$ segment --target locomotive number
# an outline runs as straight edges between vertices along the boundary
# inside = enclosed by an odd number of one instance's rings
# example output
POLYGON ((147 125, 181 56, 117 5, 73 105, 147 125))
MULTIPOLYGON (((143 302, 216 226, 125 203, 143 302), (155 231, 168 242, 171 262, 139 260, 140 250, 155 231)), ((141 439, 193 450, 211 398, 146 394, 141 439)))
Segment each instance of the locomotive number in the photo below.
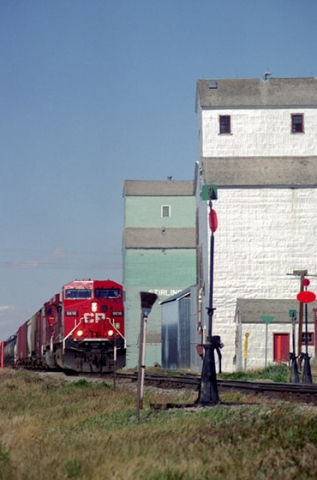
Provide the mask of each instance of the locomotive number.
POLYGON ((106 316, 105 313, 85 313, 84 316, 84 323, 97 323, 102 320, 105 320, 106 316))

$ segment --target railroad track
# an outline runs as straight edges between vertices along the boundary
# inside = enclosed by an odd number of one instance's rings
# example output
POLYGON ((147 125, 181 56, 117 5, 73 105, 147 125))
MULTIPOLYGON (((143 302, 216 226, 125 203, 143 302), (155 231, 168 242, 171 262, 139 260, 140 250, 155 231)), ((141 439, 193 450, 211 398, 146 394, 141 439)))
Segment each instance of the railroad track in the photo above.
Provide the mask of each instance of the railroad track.
MULTIPOLYGON (((279 398, 289 401, 295 401, 305 403, 311 403, 317 405, 317 384, 285 383, 273 382, 269 381, 265 382, 259 382, 236 380, 229 380, 217 379, 217 383, 220 396, 222 392, 230 390, 248 394, 272 396, 272 397, 279 398)), ((198 392, 200 383, 200 376, 191 374, 176 375, 164 374, 153 374, 145 373, 144 381, 145 385, 150 386, 167 389, 178 389, 187 388, 195 390, 198 392)), ((129 380, 132 382, 137 382, 138 373, 130 373, 116 372, 116 378, 119 380, 129 380)), ((78 379, 79 378, 95 379, 99 378, 113 378, 113 374, 100 374, 102 375, 77 373, 73 376, 78 379)))
MULTIPOLYGON (((217 383, 219 391, 235 390, 243 393, 268 395, 283 398, 294 401, 309 402, 317 405, 317 384, 286 383, 270 382, 258 382, 234 380, 229 380, 217 379, 217 383)), ((146 385, 154 385, 161 388, 190 388, 198 390, 200 383, 200 377, 196 375, 174 375, 176 376, 167 375, 145 374, 144 381, 146 385)), ((117 373, 118 378, 128 378, 132 381, 137 381, 137 373, 131 374, 117 373)))

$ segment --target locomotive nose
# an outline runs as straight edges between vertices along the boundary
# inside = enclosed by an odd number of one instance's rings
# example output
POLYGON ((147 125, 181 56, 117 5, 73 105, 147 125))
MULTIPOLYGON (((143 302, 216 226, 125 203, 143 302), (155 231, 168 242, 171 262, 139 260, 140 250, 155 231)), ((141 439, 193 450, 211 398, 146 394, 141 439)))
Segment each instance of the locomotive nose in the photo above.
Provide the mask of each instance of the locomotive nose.
POLYGON ((98 307, 98 303, 96 302, 92 302, 91 305, 91 311, 95 313, 96 311, 97 313, 98 307))

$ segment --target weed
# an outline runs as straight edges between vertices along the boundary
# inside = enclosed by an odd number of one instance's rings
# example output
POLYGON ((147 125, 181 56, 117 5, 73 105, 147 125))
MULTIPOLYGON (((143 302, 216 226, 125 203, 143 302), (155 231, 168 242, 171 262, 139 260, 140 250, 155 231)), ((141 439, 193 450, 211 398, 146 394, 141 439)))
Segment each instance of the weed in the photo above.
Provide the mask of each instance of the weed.
POLYGON ((0 462, 7 461, 9 460, 9 451, 0 447, 0 462))
POLYGON ((289 370, 286 365, 282 364, 283 365, 271 365, 262 370, 256 370, 245 372, 240 371, 229 373, 219 374, 218 378, 234 380, 254 381, 256 380, 265 379, 270 380, 276 382, 287 382, 289 375, 289 370))
POLYGON ((81 379, 77 381, 72 384, 74 386, 72 387, 79 388, 87 388, 91 386, 91 383, 89 382, 85 379, 81 379))
POLYGON ((289 371, 288 367, 284 364, 280 365, 271 365, 266 368, 261 372, 259 372, 258 377, 258 378, 263 379, 269 379, 275 382, 286 382, 288 381, 289 371))
POLYGON ((71 461, 67 461, 65 465, 65 471, 68 479, 69 478, 74 478, 78 476, 81 472, 82 468, 82 463, 77 460, 69 460, 71 461))
MULTIPOLYGON (((38 376, 31 372, 24 376, 20 371, 2 377, 6 372, 0 372, 2 389, 0 399, 0 479, 13 480, 20 478, 24 480, 54 480, 58 478, 82 480, 106 479, 145 480, 232 480, 242 478, 246 480, 297 478, 316 478, 317 464, 317 410, 313 407, 304 407, 270 400, 261 405, 247 405, 243 395, 235 396, 235 402, 242 404, 231 406, 220 404, 211 408, 175 409, 156 411, 149 408, 149 403, 157 403, 163 392, 153 389, 147 389, 139 423, 135 418, 136 393, 120 384, 115 391, 102 382, 91 382, 80 380, 73 382, 56 381, 47 377, 38 381, 38 376), (6 388, 7 383, 15 388, 6 388)), ((275 376, 283 369, 269 368, 263 375, 275 376)), ((253 372, 253 378, 259 378, 261 372, 253 372)), ((179 398, 178 390, 175 395, 179 398)))

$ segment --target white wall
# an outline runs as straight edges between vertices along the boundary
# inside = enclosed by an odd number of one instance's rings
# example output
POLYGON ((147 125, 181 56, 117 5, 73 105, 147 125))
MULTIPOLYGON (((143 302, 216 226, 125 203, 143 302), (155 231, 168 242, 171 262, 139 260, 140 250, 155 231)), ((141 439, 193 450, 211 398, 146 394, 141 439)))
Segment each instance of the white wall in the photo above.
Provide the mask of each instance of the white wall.
POLYGON ((253 109, 199 110, 198 119, 198 137, 201 144, 199 155, 205 157, 218 156, 222 157, 231 156, 305 156, 316 155, 317 149, 317 137, 316 133, 317 117, 317 110, 305 108, 280 109, 263 108, 253 109), (304 133, 291 134, 291 114, 299 114, 304 114, 304 133), (231 134, 219 134, 219 115, 231 115, 231 134), (200 115, 202 115, 202 126, 200 120, 200 115))
MULTIPOLYGON (((237 370, 243 370, 245 365, 244 360, 244 338, 246 333, 249 333, 247 353, 247 360, 246 364, 247 370, 265 368, 266 335, 266 326, 263 322, 257 324, 240 324, 237 326, 238 330, 237 347, 237 362, 236 366, 237 370)), ((269 323, 268 328, 267 355, 267 366, 274 363, 273 360, 273 333, 288 333, 290 341, 290 352, 293 352, 292 343, 292 327, 291 323, 287 324, 283 324, 269 323)), ((298 342, 297 332, 298 330, 298 322, 295 328, 295 350, 297 354, 298 342)), ((309 356, 314 356, 314 346, 308 346, 308 352, 309 356)), ((309 323, 309 331, 313 330, 313 324, 309 323)), ((302 345, 302 352, 305 353, 305 345, 302 345)))
MULTIPOLYGON (((219 226, 215 236, 214 275, 214 305, 215 309, 213 335, 221 335, 225 347, 222 351, 223 357, 223 371, 230 371, 234 369, 233 360, 235 353, 235 314, 237 298, 256 298, 289 299, 295 298, 299 290, 299 282, 298 277, 286 275, 297 269, 307 269, 310 274, 317 274, 317 224, 316 219, 317 189, 218 189, 219 200, 212 202, 218 216, 219 226)), ((202 311, 205 325, 209 325, 206 308, 209 304, 209 250, 209 228, 207 231, 207 203, 197 199, 200 210, 200 240, 205 246, 205 261, 204 270, 205 292, 202 311)), ((311 277, 310 290, 317 292, 317 277, 311 277)))

